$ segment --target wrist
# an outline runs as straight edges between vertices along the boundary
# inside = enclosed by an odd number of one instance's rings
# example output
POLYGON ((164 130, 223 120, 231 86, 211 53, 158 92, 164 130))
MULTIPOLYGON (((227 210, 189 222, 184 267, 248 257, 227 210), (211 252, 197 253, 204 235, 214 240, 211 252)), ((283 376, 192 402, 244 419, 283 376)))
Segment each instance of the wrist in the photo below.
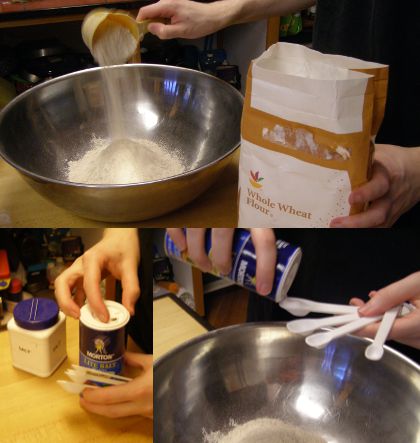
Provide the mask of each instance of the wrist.
POLYGON ((419 172, 420 170, 420 146, 415 148, 406 148, 405 163, 407 182, 409 183, 412 196, 412 200, 413 205, 420 201, 420 176, 419 172))
POLYGON ((219 30, 234 24, 242 22, 241 21, 244 0, 219 0, 218 1, 214 1, 208 4, 209 8, 210 16, 210 20, 213 22, 215 27, 219 30))

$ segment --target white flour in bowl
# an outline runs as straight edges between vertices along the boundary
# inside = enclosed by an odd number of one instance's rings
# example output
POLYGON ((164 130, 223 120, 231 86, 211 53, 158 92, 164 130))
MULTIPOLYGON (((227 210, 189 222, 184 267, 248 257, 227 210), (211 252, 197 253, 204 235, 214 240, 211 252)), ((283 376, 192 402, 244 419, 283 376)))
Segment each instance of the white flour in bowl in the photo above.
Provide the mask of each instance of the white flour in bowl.
POLYGON ((170 151, 163 146, 151 141, 143 139, 136 140, 126 139, 115 140, 111 142, 98 138, 92 138, 90 149, 79 159, 67 163, 66 175, 68 180, 75 183, 96 184, 122 184, 137 183, 170 177, 185 172, 185 167, 171 147, 170 151))
POLYGON ((214 432, 208 433, 203 429, 203 443, 326 443, 324 439, 290 424, 285 423, 280 420, 269 418, 258 418, 247 422, 240 425, 234 424, 232 429, 228 432, 224 434, 220 432, 214 432))
POLYGON ((165 146, 146 139, 138 139, 134 140, 127 137, 127 120, 122 96, 127 96, 127 88, 135 95, 141 85, 140 73, 131 69, 129 85, 121 69, 111 66, 125 63, 137 48, 137 42, 129 30, 115 22, 108 20, 102 25, 100 32, 93 45, 92 54, 102 68, 101 72, 107 128, 109 135, 109 141, 93 137, 88 149, 81 158, 67 162, 66 169, 67 179, 72 182, 90 184, 123 184, 138 183, 171 177, 180 174, 186 170, 178 152, 171 146, 165 146))

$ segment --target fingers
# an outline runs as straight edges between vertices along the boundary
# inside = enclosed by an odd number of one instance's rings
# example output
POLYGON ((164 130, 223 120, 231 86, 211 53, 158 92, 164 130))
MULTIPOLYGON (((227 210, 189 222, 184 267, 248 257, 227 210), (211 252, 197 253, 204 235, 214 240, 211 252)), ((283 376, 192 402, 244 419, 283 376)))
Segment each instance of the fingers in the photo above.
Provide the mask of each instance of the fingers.
POLYGON ((355 306, 360 307, 364 306, 365 302, 362 300, 358 298, 352 298, 350 301, 350 305, 351 305, 355 306))
POLYGON ((55 289, 55 296, 60 308, 65 314, 78 319, 80 315, 80 310, 79 306, 81 306, 84 300, 84 294, 80 290, 80 282, 77 281, 83 277, 81 259, 79 259, 74 262, 75 263, 58 276, 54 283, 55 289), (75 300, 72 299, 72 290, 75 286, 77 287, 76 291, 75 300))
POLYGON ((153 375, 152 356, 149 355, 126 353, 124 358, 136 362, 136 364, 149 365, 147 370, 131 381, 122 385, 106 387, 99 389, 85 389, 81 397, 80 402, 82 407, 91 412, 109 417, 120 417, 132 415, 142 415, 148 417, 153 417, 153 375))
POLYGON ((377 291, 368 303, 359 309, 359 313, 363 316, 373 316, 381 314, 395 306, 401 304, 410 299, 420 295, 420 272, 416 272, 403 279, 393 283, 390 285, 377 291))
POLYGON ((82 307, 86 298, 83 287, 83 281, 80 279, 76 284, 76 289, 73 296, 73 299, 80 309, 82 307))
POLYGON ((218 228, 212 229, 212 240, 211 257, 211 261, 214 267, 223 275, 227 275, 231 271, 232 265, 232 251, 233 239, 235 230, 228 228, 218 228))
POLYGON ((134 396, 133 393, 133 380, 124 384, 113 386, 105 387, 98 389, 92 389, 86 388, 83 392, 83 398, 90 403, 102 404, 105 405, 112 404, 121 403, 132 400, 134 396))
POLYGON ((251 228, 251 234, 256 253, 257 263, 256 268, 256 288, 258 293, 262 295, 268 295, 272 289, 276 265, 277 254, 276 243, 274 232, 272 229, 262 228, 251 228))
MULTIPOLYGON (((86 411, 90 412, 107 417, 112 418, 118 418, 122 417, 139 415, 138 405, 133 402, 126 402, 115 404, 104 404, 92 403, 83 398, 80 398, 80 404, 86 411)), ((108 388, 97 389, 99 390, 88 389, 86 390, 93 391, 101 391, 108 388)))
MULTIPOLYGON (((388 340, 394 340, 416 348, 420 348, 420 332, 419 330, 420 314, 415 311, 407 315, 396 320, 388 336, 388 340)), ((362 329, 355 332, 354 335, 365 337, 374 338, 380 325, 380 321, 370 325, 369 325, 362 329)))
MULTIPOLYGON (((407 315, 399 318, 395 321, 392 329, 390 333, 388 338, 390 339, 399 341, 416 337, 420 333, 419 329, 420 317, 418 310, 416 310, 407 315)), ((418 348, 420 341, 417 346, 418 348)))
POLYGON ((332 220, 330 224, 331 228, 352 228, 375 227, 386 224, 392 207, 392 201, 388 194, 390 190, 391 183, 389 175, 386 169, 379 162, 375 162, 373 168, 373 173, 370 181, 356 189, 349 195, 349 204, 366 204, 371 203, 368 209, 361 213, 346 217, 339 217, 332 220))
POLYGON ((370 181, 356 189, 350 194, 349 201, 350 204, 362 204, 372 202, 384 196, 389 192, 390 186, 390 178, 388 173, 384 166, 378 162, 374 162, 373 167, 372 177, 370 181))
POLYGON ((151 369, 127 383, 122 385, 106 387, 99 389, 85 389, 81 397, 81 404, 84 408, 96 413, 112 417, 117 417, 131 415, 138 415, 153 416, 153 370, 151 369), (127 405, 132 402, 133 408, 127 405))
POLYGON ((176 246, 180 251, 185 251, 187 248, 187 244, 186 237, 182 228, 167 228, 167 232, 176 246))
POLYGON ((158 36, 162 40, 177 38, 189 38, 185 31, 185 24, 180 23, 174 24, 165 24, 156 22, 148 24, 148 31, 152 34, 158 36))
POLYGON ((371 324, 359 330, 353 332, 352 335, 363 337, 374 338, 376 334, 380 324, 380 322, 376 322, 376 323, 371 324))
POLYGON ((158 2, 142 7, 139 11, 137 17, 137 21, 156 18, 169 18, 173 16, 175 12, 175 10, 171 2, 158 1, 158 2))
POLYGON ((153 356, 148 354, 137 353, 131 352, 125 352, 124 355, 124 362, 128 365, 133 367, 142 368, 146 370, 152 367, 153 365, 153 356))
POLYGON ((103 301, 100 289, 100 283, 102 279, 101 272, 102 266, 100 260, 100 255, 99 255, 92 251, 87 251, 83 257, 83 263, 84 273, 83 288, 92 311, 102 322, 108 322, 109 318, 109 313, 103 301))
POLYGON ((202 271, 207 272, 211 272, 212 268, 212 265, 206 253, 205 246, 205 238, 206 228, 188 228, 187 231, 187 247, 189 256, 196 266, 198 266, 202 271))
MULTIPOLYGON (((420 294, 420 271, 377 291, 373 291, 368 295, 372 298, 365 304, 358 299, 352 299, 351 303, 361 306, 359 312, 361 316, 373 316, 382 314, 388 310, 405 302, 414 298, 418 298, 420 294)), ((415 309, 414 311, 396 320, 390 333, 387 339, 395 340, 413 347, 420 348, 420 309, 415 309)), ((380 323, 379 322, 368 326, 357 332, 358 335, 374 338, 378 329, 380 323)))
POLYGON ((131 315, 134 315, 135 309, 135 304, 140 295, 140 289, 138 276, 137 269, 137 263, 131 261, 128 263, 124 263, 122 267, 121 283, 122 287, 122 304, 127 308, 131 315))
POLYGON ((389 217, 392 207, 392 200, 387 196, 374 201, 365 212, 345 217, 339 217, 332 220, 329 227, 336 228, 362 228, 386 226, 392 223, 389 217))

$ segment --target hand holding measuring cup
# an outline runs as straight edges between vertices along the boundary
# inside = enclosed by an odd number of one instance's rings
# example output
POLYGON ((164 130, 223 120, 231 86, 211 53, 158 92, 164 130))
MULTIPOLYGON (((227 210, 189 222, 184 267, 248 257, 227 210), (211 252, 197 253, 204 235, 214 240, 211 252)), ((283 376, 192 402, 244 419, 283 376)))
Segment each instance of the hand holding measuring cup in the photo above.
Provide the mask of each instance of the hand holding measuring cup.
POLYGON ((97 8, 90 12, 84 19, 82 26, 82 37, 84 42, 101 66, 126 63, 134 54, 139 44, 143 39, 145 34, 149 32, 148 27, 152 22, 157 22, 164 23, 164 19, 156 18, 152 20, 143 20, 138 22, 126 11, 102 8, 97 8))

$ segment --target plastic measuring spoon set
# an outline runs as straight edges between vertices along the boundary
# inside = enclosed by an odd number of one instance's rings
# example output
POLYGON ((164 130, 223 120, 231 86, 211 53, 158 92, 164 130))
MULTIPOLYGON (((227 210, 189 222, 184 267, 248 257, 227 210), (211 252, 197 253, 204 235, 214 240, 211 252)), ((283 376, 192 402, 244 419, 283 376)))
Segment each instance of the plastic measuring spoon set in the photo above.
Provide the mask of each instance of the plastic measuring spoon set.
POLYGON ((306 335, 305 341, 309 346, 320 349, 324 347, 331 341, 346 334, 351 333, 380 320, 381 322, 373 342, 366 348, 365 357, 371 360, 380 360, 384 352, 383 346, 392 328, 394 322, 398 315, 407 315, 413 308, 411 304, 405 304, 392 308, 383 315, 370 317, 360 317, 356 306, 322 303, 300 298, 286 297, 278 305, 293 315, 298 316, 304 316, 312 312, 327 314, 331 314, 331 316, 317 319, 300 319, 289 321, 287 325, 288 330, 295 333, 306 335), (333 326, 336 327, 326 331, 318 332, 314 332, 320 329, 333 326))

